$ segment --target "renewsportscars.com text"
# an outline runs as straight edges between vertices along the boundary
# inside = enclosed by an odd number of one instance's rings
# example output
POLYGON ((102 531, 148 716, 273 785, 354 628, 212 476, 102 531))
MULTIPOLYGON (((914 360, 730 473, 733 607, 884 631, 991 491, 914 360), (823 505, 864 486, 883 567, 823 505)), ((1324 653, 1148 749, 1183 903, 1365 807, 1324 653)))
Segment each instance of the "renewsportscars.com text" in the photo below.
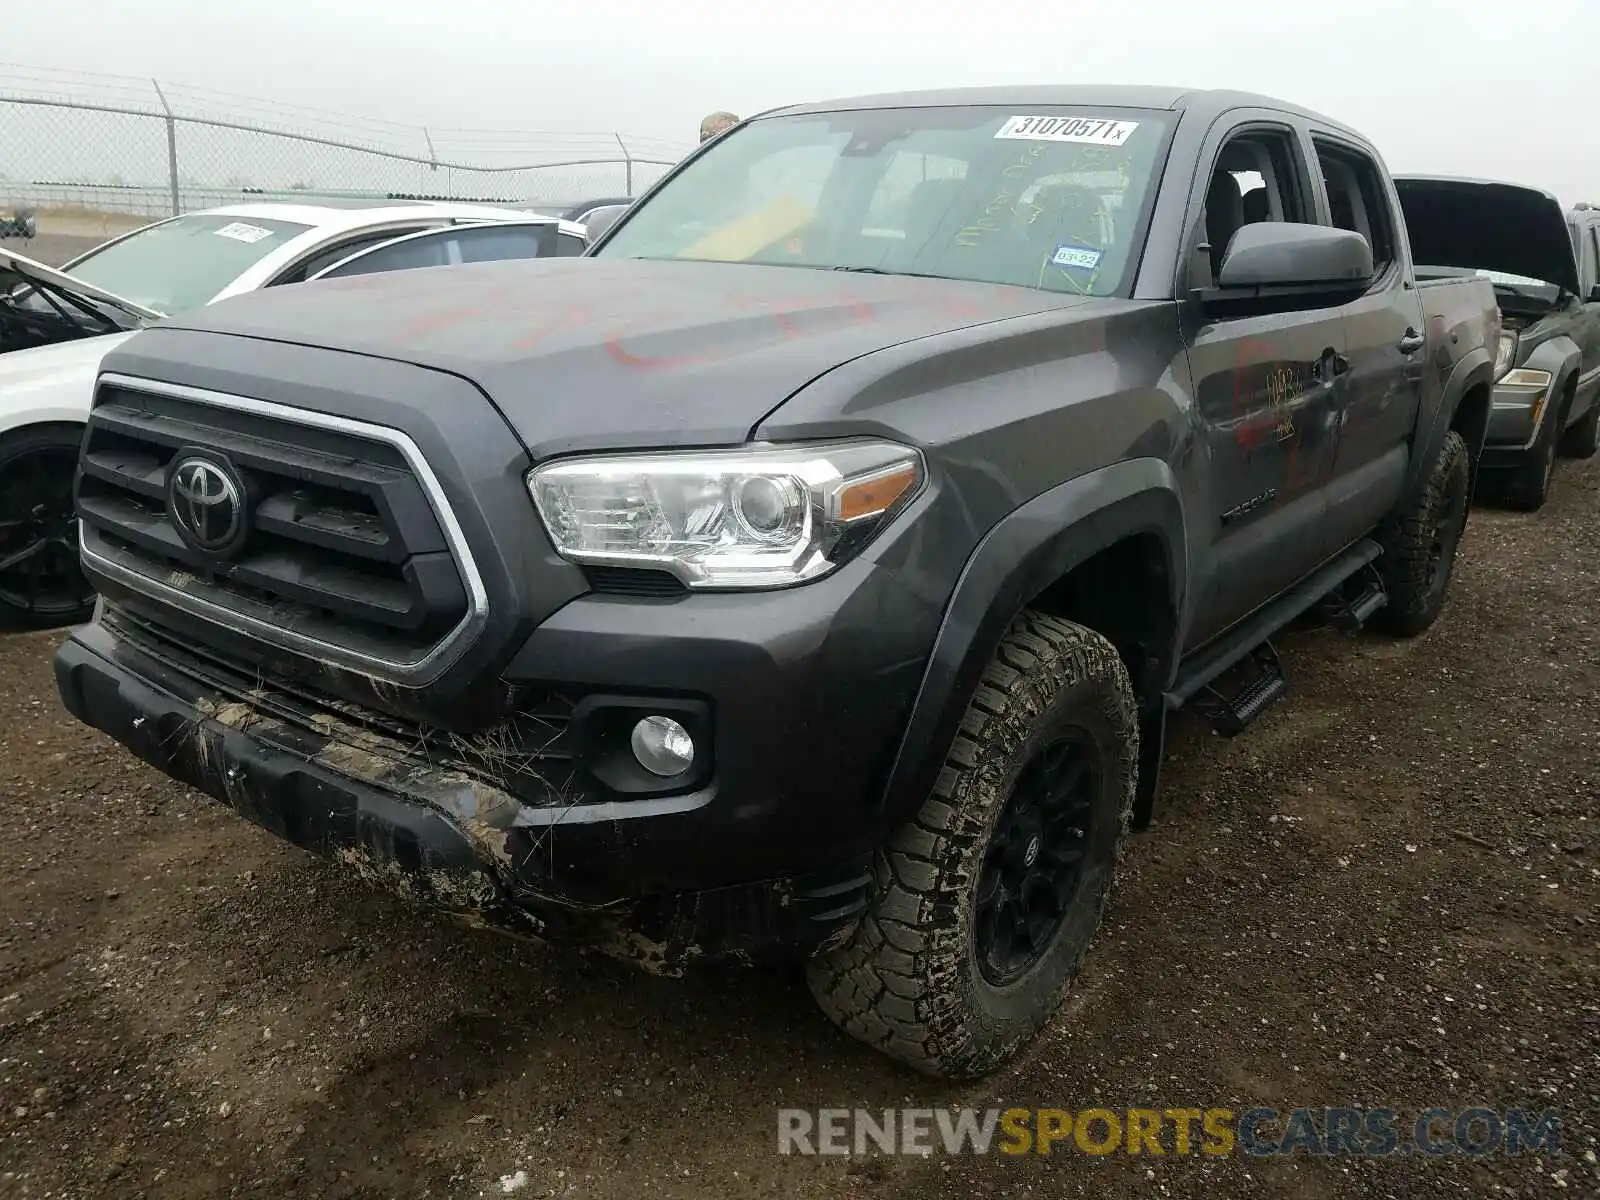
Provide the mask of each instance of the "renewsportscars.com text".
POLYGON ((1534 1114, 1521 1110, 1428 1108, 1409 1115, 1392 1108, 1297 1108, 1286 1112, 1265 1108, 1181 1108, 996 1109, 783 1109, 778 1112, 778 1153, 787 1155, 946 1154, 1057 1154, 1177 1156, 1333 1156, 1388 1157, 1560 1153, 1560 1113, 1553 1109, 1534 1114))

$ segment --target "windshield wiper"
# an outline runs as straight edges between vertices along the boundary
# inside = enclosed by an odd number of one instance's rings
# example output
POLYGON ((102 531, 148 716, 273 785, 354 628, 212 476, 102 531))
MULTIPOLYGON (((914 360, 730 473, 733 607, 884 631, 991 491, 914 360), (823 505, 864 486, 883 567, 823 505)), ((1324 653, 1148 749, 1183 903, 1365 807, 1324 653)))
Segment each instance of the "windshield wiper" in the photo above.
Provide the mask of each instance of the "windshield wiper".
POLYGON ((954 282, 954 278, 945 274, 899 270, 890 270, 875 266, 843 264, 831 267, 830 270, 893 276, 930 279, 939 279, 954 282))

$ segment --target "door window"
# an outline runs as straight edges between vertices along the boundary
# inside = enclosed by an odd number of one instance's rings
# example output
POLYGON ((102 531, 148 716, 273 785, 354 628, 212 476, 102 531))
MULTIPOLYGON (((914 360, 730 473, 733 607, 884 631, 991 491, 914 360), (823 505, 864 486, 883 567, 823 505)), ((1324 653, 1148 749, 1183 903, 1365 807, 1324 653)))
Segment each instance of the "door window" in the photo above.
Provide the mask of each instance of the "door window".
POLYGON ((372 231, 340 240, 333 244, 318 249, 274 279, 270 286, 305 282, 327 267, 371 247, 430 228, 429 224, 372 231))
POLYGON ((1378 168, 1369 156, 1351 147, 1318 139, 1315 143, 1333 224, 1339 228, 1363 234, 1372 250, 1375 276, 1383 273, 1394 260, 1394 222, 1378 168))
POLYGON ((1263 221, 1305 222, 1308 208, 1291 131, 1277 129, 1252 129, 1228 140, 1214 165, 1205 200, 1202 235, 1207 247, 1212 279, 1216 278, 1232 237, 1243 225, 1263 221))
POLYGON ((542 257, 548 253, 557 231, 552 224, 493 225, 457 226, 380 245, 354 258, 347 258, 325 269, 316 278, 337 278, 407 269, 468 263, 542 257))

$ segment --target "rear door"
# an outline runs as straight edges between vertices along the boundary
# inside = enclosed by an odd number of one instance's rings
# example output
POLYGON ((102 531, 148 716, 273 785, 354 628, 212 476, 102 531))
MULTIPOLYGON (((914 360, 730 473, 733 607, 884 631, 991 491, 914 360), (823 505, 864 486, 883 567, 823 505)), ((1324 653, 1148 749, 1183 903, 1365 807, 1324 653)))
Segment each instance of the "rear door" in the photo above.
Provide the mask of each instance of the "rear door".
POLYGON ((1342 308, 1348 370, 1338 409, 1339 445, 1333 478, 1328 489, 1327 529, 1334 552, 1370 533, 1395 505, 1405 481, 1411 440, 1420 409, 1426 364, 1426 336, 1421 303, 1402 251, 1398 202, 1387 174, 1371 151, 1341 134, 1313 128, 1313 143, 1325 221, 1362 234, 1373 250, 1374 281, 1366 295, 1342 308))
MULTIPOLYGON (((1189 646, 1208 641, 1316 568, 1325 556, 1323 509, 1337 441, 1337 400, 1344 383, 1336 368, 1345 355, 1345 326, 1338 306, 1308 308, 1285 301, 1261 302, 1245 311, 1209 311, 1196 300, 1185 311, 1201 433, 1210 461, 1213 554, 1204 578, 1199 579, 1189 646)), ((1316 204, 1304 139, 1287 116, 1239 113, 1210 138, 1195 189, 1205 202, 1190 236, 1190 288, 1209 284, 1234 232, 1246 222, 1261 220, 1315 222, 1316 204)))

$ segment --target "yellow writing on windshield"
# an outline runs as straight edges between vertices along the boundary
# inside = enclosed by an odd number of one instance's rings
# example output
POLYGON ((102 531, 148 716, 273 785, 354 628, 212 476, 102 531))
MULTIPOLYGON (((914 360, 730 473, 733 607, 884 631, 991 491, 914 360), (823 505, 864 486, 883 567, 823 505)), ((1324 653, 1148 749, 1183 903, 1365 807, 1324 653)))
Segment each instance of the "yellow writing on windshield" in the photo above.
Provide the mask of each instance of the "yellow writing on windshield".
POLYGON ((752 257, 774 242, 794 234, 812 221, 815 214, 814 209, 791 196, 783 196, 720 227, 683 249, 682 257, 722 261, 742 261, 752 257))

